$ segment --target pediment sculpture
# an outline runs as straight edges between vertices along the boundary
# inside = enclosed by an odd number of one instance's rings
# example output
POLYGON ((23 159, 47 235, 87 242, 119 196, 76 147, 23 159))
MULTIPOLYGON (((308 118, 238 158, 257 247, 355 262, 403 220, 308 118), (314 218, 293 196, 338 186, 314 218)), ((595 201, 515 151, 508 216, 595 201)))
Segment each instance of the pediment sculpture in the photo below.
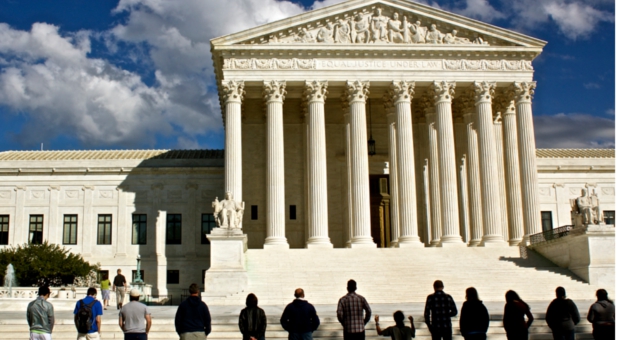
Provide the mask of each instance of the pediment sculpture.
POLYGON ((327 20, 325 24, 315 25, 308 24, 307 26, 295 28, 295 32, 291 29, 286 32, 278 32, 269 36, 261 42, 272 44, 299 43, 353 44, 435 44, 490 45, 479 36, 473 40, 457 36, 458 30, 454 28, 451 32, 443 33, 437 29, 437 25, 433 23, 428 26, 424 25, 420 16, 415 22, 411 22, 411 12, 404 16, 394 10, 390 16, 384 15, 382 7, 377 7, 371 12, 361 12, 331 21, 327 20))
POLYGON ((582 189, 581 196, 570 200, 572 209, 571 215, 575 227, 578 227, 586 225, 595 225, 604 224, 603 214, 600 208, 600 201, 594 188, 591 195, 587 189, 582 189))
POLYGON ((245 202, 234 201, 232 192, 227 192, 224 200, 219 201, 217 196, 212 204, 214 211, 213 215, 218 228, 229 229, 240 229, 242 224, 243 217, 245 206, 245 202))

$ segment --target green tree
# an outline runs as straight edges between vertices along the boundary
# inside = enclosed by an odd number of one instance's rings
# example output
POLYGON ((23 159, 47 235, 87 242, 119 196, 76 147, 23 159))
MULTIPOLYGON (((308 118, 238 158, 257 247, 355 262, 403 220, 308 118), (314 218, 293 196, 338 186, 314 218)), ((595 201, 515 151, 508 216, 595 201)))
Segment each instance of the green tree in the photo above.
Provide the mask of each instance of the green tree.
POLYGON ((56 244, 50 244, 46 241, 41 244, 26 244, 15 247, 10 247, 0 250, 0 275, 4 276, 8 263, 13 265, 17 282, 21 286, 34 286, 43 282, 53 285, 66 284, 72 284, 75 277, 82 276, 87 276, 90 271, 99 269, 99 265, 92 265, 84 260, 81 255, 71 253, 69 250, 56 244))

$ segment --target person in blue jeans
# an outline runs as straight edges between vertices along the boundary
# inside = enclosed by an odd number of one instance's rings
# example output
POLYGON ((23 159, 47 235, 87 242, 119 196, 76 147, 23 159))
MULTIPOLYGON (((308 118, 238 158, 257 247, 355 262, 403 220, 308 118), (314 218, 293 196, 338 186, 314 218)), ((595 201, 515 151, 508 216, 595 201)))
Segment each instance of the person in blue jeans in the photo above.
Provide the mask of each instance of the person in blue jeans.
POLYGON ((87 296, 83 299, 78 301, 74 310, 74 320, 78 333, 77 340, 96 340, 100 339, 101 331, 101 317, 103 314, 103 308, 100 301, 96 300, 97 292, 96 288, 89 288, 87 291, 87 296), (84 306, 89 309, 90 319, 90 326, 88 330, 83 329, 83 326, 87 320, 83 319, 84 306))

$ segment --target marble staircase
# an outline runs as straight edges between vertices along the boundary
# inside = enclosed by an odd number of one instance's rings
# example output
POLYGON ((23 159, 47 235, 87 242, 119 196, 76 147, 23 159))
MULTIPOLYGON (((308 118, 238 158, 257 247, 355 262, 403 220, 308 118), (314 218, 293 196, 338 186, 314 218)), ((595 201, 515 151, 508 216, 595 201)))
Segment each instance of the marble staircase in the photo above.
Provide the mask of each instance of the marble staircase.
POLYGON ((433 281, 439 279, 444 282, 446 291, 458 301, 464 301, 464 290, 472 285, 477 288, 482 299, 486 301, 504 301, 504 293, 509 289, 516 290, 524 300, 552 300, 556 286, 564 286, 570 298, 577 299, 593 299, 597 288, 606 288, 612 295, 613 287, 595 287, 584 282, 567 269, 560 268, 531 250, 522 258, 518 247, 489 248, 452 247, 448 248, 398 248, 376 249, 294 249, 288 250, 266 249, 250 249, 246 253, 249 284, 246 290, 224 297, 208 297, 203 299, 210 305, 243 305, 246 295, 251 292, 257 295, 261 305, 285 305, 292 297, 294 289, 300 287, 305 290, 307 299, 315 304, 336 304, 339 298, 346 293, 346 283, 350 278, 358 282, 358 293, 366 297, 369 302, 390 303, 424 302, 427 295, 431 293, 433 281))

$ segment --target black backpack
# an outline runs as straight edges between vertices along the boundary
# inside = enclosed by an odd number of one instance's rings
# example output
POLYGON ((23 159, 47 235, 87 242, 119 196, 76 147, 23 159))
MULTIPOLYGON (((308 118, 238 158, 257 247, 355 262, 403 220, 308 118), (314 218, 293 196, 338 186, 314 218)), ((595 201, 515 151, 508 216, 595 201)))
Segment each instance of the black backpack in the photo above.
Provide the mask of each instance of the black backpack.
POLYGON ((92 326, 92 308, 96 301, 97 300, 93 300, 90 304, 85 304, 82 299, 79 302, 79 308, 76 317, 76 324, 78 333, 85 334, 89 332, 92 326))

